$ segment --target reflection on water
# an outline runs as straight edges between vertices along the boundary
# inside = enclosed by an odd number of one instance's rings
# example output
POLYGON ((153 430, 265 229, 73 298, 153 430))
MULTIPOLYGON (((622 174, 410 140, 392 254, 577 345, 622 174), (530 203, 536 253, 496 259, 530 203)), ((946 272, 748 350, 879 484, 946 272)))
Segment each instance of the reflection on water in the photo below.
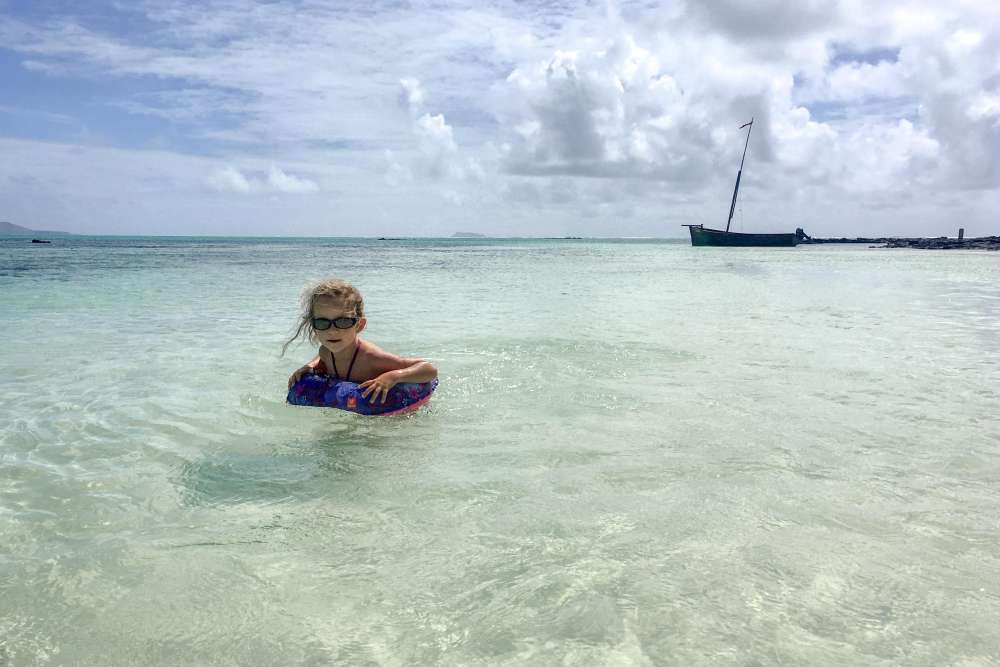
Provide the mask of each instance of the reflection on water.
POLYGON ((311 487, 310 481, 316 477, 318 469, 314 462, 309 461, 284 459, 266 455, 246 456, 231 455, 219 460, 203 460, 186 464, 180 472, 178 484, 183 488, 185 502, 194 505, 205 505, 286 502, 314 497, 320 490, 311 487))

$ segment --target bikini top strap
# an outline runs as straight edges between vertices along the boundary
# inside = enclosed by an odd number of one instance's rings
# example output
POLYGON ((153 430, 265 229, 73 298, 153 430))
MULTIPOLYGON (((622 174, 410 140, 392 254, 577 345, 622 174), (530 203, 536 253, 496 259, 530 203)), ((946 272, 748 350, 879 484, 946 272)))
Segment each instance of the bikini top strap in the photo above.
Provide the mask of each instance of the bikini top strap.
POLYGON ((340 379, 339 371, 338 371, 335 358, 335 356, 331 351, 330 355, 332 362, 333 368, 333 372, 335 379, 339 381, 340 379))
MULTIPOLYGON (((356 344, 354 352, 348 368, 347 374, 344 379, 350 381, 351 374, 360 348, 360 344, 356 344)), ((335 355, 331 352, 330 354, 333 366, 334 376, 336 380, 340 381, 341 379, 336 363, 335 355)))
POLYGON ((350 363, 346 377, 346 381, 350 381, 350 379, 354 364, 358 355, 360 347, 360 343, 358 343, 355 348, 355 350, 350 363))

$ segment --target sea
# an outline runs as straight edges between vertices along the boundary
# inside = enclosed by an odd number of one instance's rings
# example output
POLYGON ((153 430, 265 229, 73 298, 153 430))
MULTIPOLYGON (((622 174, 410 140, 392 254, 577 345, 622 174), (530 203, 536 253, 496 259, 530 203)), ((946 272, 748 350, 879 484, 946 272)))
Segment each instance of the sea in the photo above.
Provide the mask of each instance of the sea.
POLYGON ((1000 253, 870 248, 861 244, 779 249, 699 248, 671 239, 422 239, 144 238, 67 236, 46 245, 15 239, 0 240, 0 665, 952 665, 984 667, 1000 661, 1000 253), (393 353, 430 359, 440 370, 440 385, 429 405, 406 417, 381 418, 285 404, 287 376, 315 353, 306 343, 280 351, 294 329, 303 286, 324 276, 348 279, 364 293, 369 324, 363 336, 393 353))

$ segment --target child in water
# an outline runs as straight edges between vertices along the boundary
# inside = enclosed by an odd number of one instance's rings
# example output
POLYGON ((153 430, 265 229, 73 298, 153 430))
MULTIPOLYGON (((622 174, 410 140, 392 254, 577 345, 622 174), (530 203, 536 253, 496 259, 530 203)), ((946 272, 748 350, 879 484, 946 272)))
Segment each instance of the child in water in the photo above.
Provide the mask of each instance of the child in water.
POLYGON ((358 337, 366 325, 362 295, 354 286, 342 280, 327 279, 309 287, 303 292, 301 320, 295 333, 282 349, 282 355, 289 345, 305 333, 312 342, 319 344, 319 350, 314 358, 291 375, 288 382, 290 387, 306 374, 326 374, 340 380, 347 380, 357 383, 362 390, 362 396, 374 403, 380 398, 383 404, 389 391, 397 383, 425 383, 436 379, 438 374, 434 365, 422 359, 400 357, 358 337))

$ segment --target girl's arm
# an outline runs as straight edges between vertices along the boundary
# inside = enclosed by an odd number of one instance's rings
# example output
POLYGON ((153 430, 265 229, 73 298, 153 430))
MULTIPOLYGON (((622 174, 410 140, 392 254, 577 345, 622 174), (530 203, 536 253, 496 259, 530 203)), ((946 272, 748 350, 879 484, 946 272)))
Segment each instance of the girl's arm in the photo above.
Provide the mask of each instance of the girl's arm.
POLYGON ((374 402, 381 395, 383 404, 389 390, 398 383, 419 383, 430 382, 438 377, 437 368, 429 362, 416 358, 403 358, 377 349, 373 354, 373 365, 380 374, 374 378, 360 384, 359 387, 363 389, 362 396, 374 402))
POLYGON ((407 362, 413 362, 409 365, 389 372, 395 375, 396 382, 413 383, 421 383, 430 382, 438 377, 438 372, 435 366, 427 361, 419 359, 403 359, 407 362))
POLYGON ((290 389, 302 376, 315 373, 320 366, 324 364, 319 354, 317 354, 313 359, 298 369, 289 377, 288 386, 290 389))

